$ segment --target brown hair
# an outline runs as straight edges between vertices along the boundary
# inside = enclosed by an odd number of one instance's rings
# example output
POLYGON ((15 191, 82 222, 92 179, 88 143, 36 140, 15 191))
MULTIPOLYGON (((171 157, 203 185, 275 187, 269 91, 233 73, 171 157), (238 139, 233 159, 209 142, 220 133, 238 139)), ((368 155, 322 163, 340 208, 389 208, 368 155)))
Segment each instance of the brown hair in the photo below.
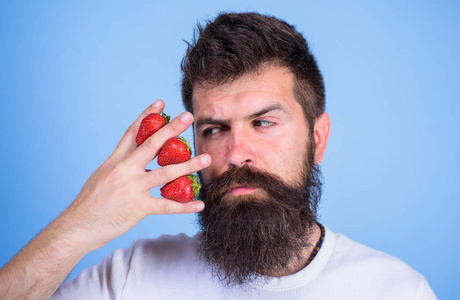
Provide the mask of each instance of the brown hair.
POLYGON ((301 105, 311 130, 313 130, 314 120, 325 111, 325 96, 323 80, 314 57, 309 50, 306 40, 294 27, 276 18, 256 13, 225 13, 220 15, 213 21, 207 21, 205 26, 198 24, 192 43, 188 43, 186 54, 181 63, 181 68, 183 73, 182 86, 182 93, 183 103, 187 111, 193 112, 192 101, 193 90, 195 86, 210 87, 230 83, 241 76, 250 73, 256 73, 267 65, 274 65, 288 68, 295 75, 294 92, 296 99, 301 105))

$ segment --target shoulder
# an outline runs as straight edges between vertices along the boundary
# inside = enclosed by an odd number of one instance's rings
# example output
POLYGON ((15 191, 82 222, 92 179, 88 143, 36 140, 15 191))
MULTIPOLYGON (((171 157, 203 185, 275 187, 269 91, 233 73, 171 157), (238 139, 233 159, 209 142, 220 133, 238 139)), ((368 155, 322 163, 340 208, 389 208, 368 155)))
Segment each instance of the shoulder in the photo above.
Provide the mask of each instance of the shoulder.
POLYGON ((165 252, 165 254, 179 254, 185 251, 194 250, 197 248, 197 243, 196 239, 185 234, 182 233, 177 235, 163 235, 157 238, 153 239, 140 239, 133 242, 130 248, 134 252, 155 252, 160 253, 165 252))
POLYGON ((173 261, 196 259, 197 249, 197 242, 195 238, 182 233, 177 235, 163 235, 154 239, 141 239, 134 241, 129 249, 131 258, 129 263, 132 264, 149 262, 155 262, 155 264, 166 263, 173 261))
POLYGON ((151 289, 157 288, 166 280, 163 278, 172 278, 177 273, 181 266, 188 266, 189 273, 196 270, 196 243, 195 239, 184 234, 166 235, 153 239, 140 239, 133 242, 129 248, 116 249, 110 256, 106 256, 100 263, 84 270, 76 277, 61 286, 55 294, 52 299, 117 299, 126 293, 130 294, 133 290, 145 291, 145 295, 151 295, 151 289), (150 284, 143 285, 144 281, 150 284))
POLYGON ((330 232, 335 236, 335 242, 334 249, 330 258, 330 266, 334 271, 347 277, 347 280, 352 280, 367 288, 374 289, 374 291, 383 294, 392 294, 393 299, 426 299, 436 299, 429 285, 424 276, 416 271, 406 263, 399 259, 383 252, 366 246, 350 239, 343 234, 330 232))
POLYGON ((378 266, 379 273, 391 272, 392 274, 396 273, 404 273, 404 275, 409 275, 419 279, 423 276, 414 270, 407 264, 401 260, 393 256, 378 250, 374 249, 352 240, 340 233, 335 233, 335 238, 336 240, 333 258, 345 265, 353 264, 357 267, 366 269, 375 270, 378 266))

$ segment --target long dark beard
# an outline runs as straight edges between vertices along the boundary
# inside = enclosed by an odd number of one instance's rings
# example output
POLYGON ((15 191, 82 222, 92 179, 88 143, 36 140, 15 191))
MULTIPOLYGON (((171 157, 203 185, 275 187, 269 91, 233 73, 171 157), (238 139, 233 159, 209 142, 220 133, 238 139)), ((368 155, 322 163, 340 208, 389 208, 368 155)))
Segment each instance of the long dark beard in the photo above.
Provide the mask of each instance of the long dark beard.
POLYGON ((268 277, 262 274, 280 274, 294 262, 303 260, 302 250, 309 246, 310 237, 316 220, 316 208, 321 195, 321 172, 318 166, 314 164, 312 151, 309 157, 304 160, 305 167, 302 175, 302 182, 293 187, 277 176, 246 165, 240 168, 232 168, 206 184, 204 181, 199 197, 206 203, 206 208, 200 213, 198 219, 201 229, 198 235, 200 242, 200 253, 208 264, 214 276, 230 286, 247 284, 260 277, 268 277), (252 194, 240 196, 232 196, 226 193, 235 184, 261 188, 252 194))

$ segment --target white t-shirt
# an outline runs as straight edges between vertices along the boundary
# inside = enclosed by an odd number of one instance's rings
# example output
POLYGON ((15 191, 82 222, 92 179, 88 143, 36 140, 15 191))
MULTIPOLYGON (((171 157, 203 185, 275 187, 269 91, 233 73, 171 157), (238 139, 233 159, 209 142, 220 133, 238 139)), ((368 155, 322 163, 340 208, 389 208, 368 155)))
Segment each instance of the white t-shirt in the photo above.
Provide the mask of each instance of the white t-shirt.
POLYGON ((252 288, 228 288, 210 275, 204 263, 197 255, 197 240, 184 234, 173 236, 163 236, 154 240, 143 239, 134 242, 129 249, 117 249, 110 257, 106 257, 101 263, 85 270, 77 277, 60 287, 51 299, 134 299, 138 300, 147 299, 271 299, 351 299, 356 300, 383 299, 396 300, 421 299, 426 300, 437 299, 425 278, 399 259, 367 247, 352 241, 342 234, 334 233, 326 227, 325 239, 319 252, 309 265, 297 273, 287 276, 256 282, 252 288))

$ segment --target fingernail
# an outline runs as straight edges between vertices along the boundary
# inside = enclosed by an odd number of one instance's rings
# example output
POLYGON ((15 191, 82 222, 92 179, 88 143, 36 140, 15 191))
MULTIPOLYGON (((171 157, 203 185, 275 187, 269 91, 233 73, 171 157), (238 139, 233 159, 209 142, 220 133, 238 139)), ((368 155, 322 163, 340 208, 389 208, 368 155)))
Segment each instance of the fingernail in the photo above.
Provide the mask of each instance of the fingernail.
POLYGON ((203 202, 199 201, 196 201, 195 207, 197 211, 199 211, 203 210, 205 206, 203 202))
POLYGON ((206 155, 204 155, 200 157, 200 161, 202 165, 208 165, 210 162, 210 160, 208 156, 206 155))
POLYGON ((186 112, 185 112, 181 114, 180 119, 183 122, 188 122, 191 118, 191 117, 190 113, 186 112))
POLYGON ((156 100, 152 105, 152 107, 155 107, 156 108, 161 106, 161 101, 160 100, 156 100))

